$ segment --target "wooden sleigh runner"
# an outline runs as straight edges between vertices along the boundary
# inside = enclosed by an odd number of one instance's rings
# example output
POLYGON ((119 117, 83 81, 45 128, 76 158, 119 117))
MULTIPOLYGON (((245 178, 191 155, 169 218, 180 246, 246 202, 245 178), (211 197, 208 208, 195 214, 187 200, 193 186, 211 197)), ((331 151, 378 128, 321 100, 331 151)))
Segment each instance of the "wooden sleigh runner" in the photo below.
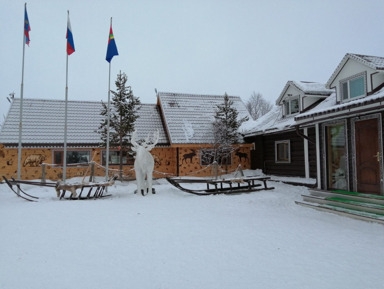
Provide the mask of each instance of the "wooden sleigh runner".
POLYGON ((231 194, 248 193, 263 190, 271 190, 275 187, 268 187, 267 181, 270 180, 270 177, 245 177, 239 178, 217 179, 186 178, 171 178, 169 177, 165 179, 170 183, 177 188, 185 192, 197 195, 204 195, 227 194, 231 194), (180 184, 184 184, 189 183, 199 183, 206 184, 206 189, 190 189, 180 184))
POLYGON ((16 180, 13 178, 10 180, 3 176, 4 181, 17 196, 27 201, 36 202, 40 198, 26 193, 21 187, 22 184, 27 185, 32 185, 46 187, 50 187, 55 188, 57 195, 60 199, 78 200, 97 199, 112 196, 109 194, 105 194, 107 190, 106 187, 113 185, 117 177, 113 177, 110 181, 105 182, 91 183, 76 183, 72 184, 60 182, 46 182, 30 181, 16 180), (69 196, 66 196, 66 192, 70 192, 69 196))

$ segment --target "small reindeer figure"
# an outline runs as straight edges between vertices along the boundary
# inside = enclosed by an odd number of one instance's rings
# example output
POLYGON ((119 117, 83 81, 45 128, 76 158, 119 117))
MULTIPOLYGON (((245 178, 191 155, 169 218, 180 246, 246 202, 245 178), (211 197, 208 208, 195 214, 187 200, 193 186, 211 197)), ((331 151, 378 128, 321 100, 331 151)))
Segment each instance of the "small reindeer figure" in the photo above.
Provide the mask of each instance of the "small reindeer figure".
POLYGON ((158 141, 159 137, 159 132, 158 130, 154 133, 152 142, 149 141, 149 134, 146 139, 142 144, 138 144, 136 140, 137 136, 136 131, 134 131, 131 138, 132 150, 136 152, 136 156, 134 164, 135 173, 136 173, 137 188, 137 192, 141 192, 143 196, 152 191, 152 176, 154 168, 154 158, 149 152, 154 148, 158 141))
POLYGON ((237 149, 235 153, 236 156, 238 156, 239 160, 240 163, 242 160, 243 157, 247 162, 248 158, 248 154, 247 153, 243 153, 238 150, 240 149, 237 149))
POLYGON ((182 164, 185 162, 186 163, 187 163, 187 159, 191 160, 190 161, 190 163, 192 163, 192 159, 195 155, 196 157, 196 151, 194 149, 190 149, 191 151, 191 153, 185 154, 183 155, 182 164))

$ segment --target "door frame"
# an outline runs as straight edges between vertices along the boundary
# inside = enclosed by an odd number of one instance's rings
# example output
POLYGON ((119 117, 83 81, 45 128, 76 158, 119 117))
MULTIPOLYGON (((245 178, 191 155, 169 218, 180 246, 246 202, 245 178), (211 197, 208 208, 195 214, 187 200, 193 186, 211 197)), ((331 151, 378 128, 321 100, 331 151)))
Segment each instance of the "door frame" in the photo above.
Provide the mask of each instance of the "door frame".
POLYGON ((350 151, 348 137, 349 133, 348 129, 348 124, 346 119, 336 119, 338 120, 333 120, 322 124, 322 132, 323 138, 322 143, 323 147, 322 156, 322 161, 324 169, 323 170, 323 186, 326 190, 330 189, 329 185, 328 164, 328 152, 327 148, 328 142, 326 135, 327 135, 327 128, 330 126, 339 124, 344 126, 345 152, 346 168, 345 176, 346 178, 347 190, 350 190, 350 176, 349 155, 350 151))
POLYGON ((383 165, 383 148, 382 125, 382 117, 380 113, 357 117, 352 118, 351 123, 351 135, 352 157, 352 168, 353 190, 357 192, 357 184, 356 149, 356 145, 355 140, 356 132, 356 128, 355 126, 356 122, 361 121, 373 119, 377 119, 378 125, 378 144, 380 156, 380 165, 379 163, 380 171, 380 194, 383 195, 384 191, 383 174, 384 170, 383 165))

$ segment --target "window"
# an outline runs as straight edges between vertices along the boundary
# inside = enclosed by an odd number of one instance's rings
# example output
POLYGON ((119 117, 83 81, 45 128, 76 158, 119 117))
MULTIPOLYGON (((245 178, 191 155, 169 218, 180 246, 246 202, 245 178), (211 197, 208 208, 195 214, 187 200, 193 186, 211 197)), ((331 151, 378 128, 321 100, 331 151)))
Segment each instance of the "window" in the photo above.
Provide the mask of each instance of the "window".
MULTIPOLYGON (((120 163, 120 155, 121 151, 110 151, 109 154, 109 165, 119 165, 120 163)), ((123 165, 133 165, 134 163, 134 157, 126 151, 122 151, 123 155, 122 161, 123 165)), ((105 159, 106 157, 106 151, 103 151, 102 154, 102 164, 105 165, 106 163, 105 159)))
POLYGON ((285 105, 285 114, 288 115, 294 114, 299 112, 299 100, 297 97, 296 99, 288 100, 286 100, 285 105))
POLYGON ((357 76, 341 82, 341 90, 342 100, 344 101, 365 96, 366 86, 365 80, 365 76, 364 75, 360 75, 358 76, 357 76))
POLYGON ((347 159, 346 161, 347 153, 346 140, 345 123, 336 123, 325 126, 326 145, 327 179, 327 189, 339 189, 346 190, 348 189, 347 174, 347 159))
POLYGON ((219 165, 231 165, 232 163, 231 152, 233 151, 230 149, 220 149, 220 148, 216 150, 214 149, 204 149, 200 151, 200 161, 201 165, 209 165, 213 163, 216 160, 219 165))
MULTIPOLYGON (((67 151, 67 165, 87 165, 90 161, 90 155, 91 155, 90 151, 67 151)), ((54 164, 57 165, 63 165, 64 155, 64 151, 54 151, 54 164)))
POLYGON ((290 142, 289 140, 286 140, 282 141, 276 141, 275 144, 275 162, 278 163, 289 163, 291 162, 290 155, 290 142))

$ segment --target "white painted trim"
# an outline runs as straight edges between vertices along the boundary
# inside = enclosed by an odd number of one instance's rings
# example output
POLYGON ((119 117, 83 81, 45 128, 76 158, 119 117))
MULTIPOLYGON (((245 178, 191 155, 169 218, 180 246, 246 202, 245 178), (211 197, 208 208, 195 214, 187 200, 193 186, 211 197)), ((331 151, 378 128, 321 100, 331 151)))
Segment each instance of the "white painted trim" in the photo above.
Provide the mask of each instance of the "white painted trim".
POLYGON ((278 141, 275 141, 275 163, 291 163, 291 151, 290 140, 282 140, 278 141), (288 149, 288 159, 289 160, 285 161, 278 160, 278 144, 287 144, 288 146, 287 151, 288 149))
POLYGON ((319 123, 316 123, 315 127, 316 135, 316 157, 317 175, 317 188, 321 189, 321 167, 320 150, 320 138, 319 131, 320 133, 319 127, 319 123))
MULTIPOLYGON (((310 174, 309 159, 309 155, 308 140, 304 138, 304 156, 305 174, 305 178, 310 178, 310 174)), ((308 129, 306 128, 304 128, 304 134, 307 138, 308 136, 308 129)))

